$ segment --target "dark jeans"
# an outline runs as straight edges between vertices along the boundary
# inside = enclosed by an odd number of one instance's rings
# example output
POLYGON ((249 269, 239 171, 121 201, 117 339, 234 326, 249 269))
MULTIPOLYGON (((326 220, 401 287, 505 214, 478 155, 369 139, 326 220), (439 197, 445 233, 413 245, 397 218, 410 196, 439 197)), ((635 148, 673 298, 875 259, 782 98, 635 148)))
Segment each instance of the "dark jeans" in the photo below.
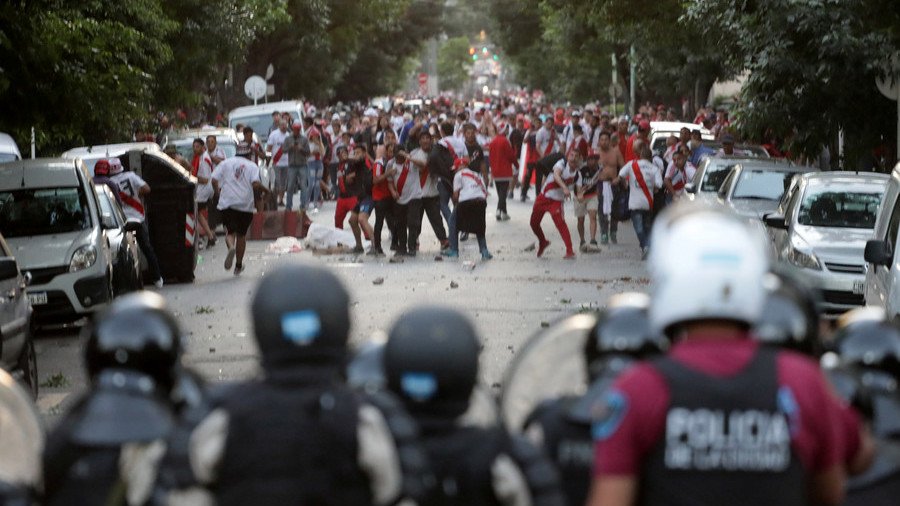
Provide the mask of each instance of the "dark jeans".
POLYGON ((635 232, 638 237, 640 246, 642 248, 649 246, 649 241, 652 223, 651 215, 651 211, 643 210, 631 210, 631 218, 635 232))
POLYGON ((451 212, 450 207, 450 203, 452 195, 452 191, 451 187, 446 185, 443 180, 438 182, 439 196, 440 208, 440 212, 449 227, 451 212))
POLYGON ((381 250, 381 237, 384 223, 386 222, 392 238, 392 244, 397 245, 397 237, 395 225, 395 217, 394 213, 395 201, 391 198, 387 198, 379 201, 375 201, 375 218, 373 243, 376 250, 381 250))
POLYGON ((337 179, 337 171, 339 164, 335 163, 331 163, 333 164, 328 164, 325 177, 329 182, 332 189, 332 192, 335 197, 335 199, 338 192, 337 179))
POLYGON ((432 197, 424 197, 419 200, 418 221, 422 223, 422 214, 427 215, 428 220, 433 230, 439 241, 443 244, 447 239, 447 235, 442 218, 440 206, 440 201, 438 196, 432 197))
POLYGON ((420 199, 415 199, 406 204, 395 203, 394 207, 398 252, 415 252, 417 249, 418 238, 421 231, 421 217, 422 213, 419 209, 421 205, 420 199))
POLYGON ((527 170, 521 192, 521 197, 524 198, 526 197, 530 188, 530 183, 533 172, 535 175, 535 185, 536 193, 540 192, 540 191, 544 175, 536 163, 529 163, 527 166, 527 170))
POLYGON ((141 251, 144 255, 148 264, 148 268, 151 278, 154 282, 161 278, 161 274, 157 256, 150 241, 149 232, 146 222, 143 222, 141 227, 135 231, 135 238, 141 251))
POLYGON ((498 201, 497 210, 504 213, 507 213, 507 195, 509 191, 510 185, 510 181, 495 181, 495 186, 497 190, 498 196, 498 201))
POLYGON ((608 215, 603 213, 604 201, 602 190, 598 195, 599 203, 599 211, 598 213, 599 217, 601 234, 605 235, 610 233, 617 234, 618 222, 611 214, 608 215))

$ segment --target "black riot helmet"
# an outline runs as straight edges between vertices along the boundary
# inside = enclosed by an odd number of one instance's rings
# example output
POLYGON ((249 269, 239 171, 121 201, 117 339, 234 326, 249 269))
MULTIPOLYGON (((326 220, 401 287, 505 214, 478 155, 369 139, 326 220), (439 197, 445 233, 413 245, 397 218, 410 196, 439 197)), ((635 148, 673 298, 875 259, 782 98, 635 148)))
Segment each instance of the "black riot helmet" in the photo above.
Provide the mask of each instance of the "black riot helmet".
POLYGON ((181 354, 181 331, 175 318, 168 309, 165 299, 155 292, 143 291, 126 295, 113 302, 110 307, 99 316, 93 326, 87 328, 88 336, 85 348, 85 362, 89 376, 95 383, 101 373, 108 369, 118 369, 140 373, 153 379, 158 387, 168 392, 174 382, 174 370, 181 354))
POLYGON ((452 419, 462 415, 468 408, 473 389, 477 383, 480 341, 470 320, 458 311, 449 308, 433 306, 422 306, 406 312, 395 322, 385 346, 383 360, 388 388, 401 397, 412 414, 452 419))
POLYGON ((299 364, 330 367, 344 367, 347 354, 347 342, 350 328, 349 295, 340 280, 327 268, 299 264, 279 267, 266 275, 259 284, 251 306, 255 334, 262 357, 262 364, 265 370, 284 368, 299 364))
POLYGON ((630 358, 639 360, 651 355, 662 353, 667 347, 667 342, 664 337, 653 332, 647 316, 649 297, 642 293, 624 293, 615 295, 609 299, 607 307, 598 314, 597 322, 585 341, 584 352, 589 378, 593 381, 600 375, 610 357, 630 358))
POLYGON ((838 327, 833 337, 836 351, 844 363, 855 366, 883 371, 892 375, 895 379, 900 380, 900 326, 887 320, 885 313, 879 308, 865 307, 849 311, 838 320, 838 327))
POLYGON ((814 357, 820 356, 823 350, 819 336, 819 328, 818 293, 808 284, 796 276, 781 271, 770 273, 765 280, 766 298, 763 311, 753 330, 754 337, 768 345, 789 349, 814 357))

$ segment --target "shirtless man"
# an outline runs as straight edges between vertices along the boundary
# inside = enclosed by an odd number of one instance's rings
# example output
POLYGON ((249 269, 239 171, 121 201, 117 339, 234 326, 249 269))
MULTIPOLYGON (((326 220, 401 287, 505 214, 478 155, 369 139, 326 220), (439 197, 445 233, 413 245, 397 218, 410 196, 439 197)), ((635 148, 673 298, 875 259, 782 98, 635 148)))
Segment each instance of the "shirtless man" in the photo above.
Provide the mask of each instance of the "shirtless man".
POLYGON ((600 179, 601 183, 601 190, 599 194, 599 208, 601 235, 601 244, 608 244, 610 240, 613 244, 617 244, 617 222, 612 216, 613 194, 613 180, 617 177, 619 169, 624 165, 624 158, 618 147, 612 145, 609 131, 603 131, 599 136, 599 152, 601 167, 600 179))

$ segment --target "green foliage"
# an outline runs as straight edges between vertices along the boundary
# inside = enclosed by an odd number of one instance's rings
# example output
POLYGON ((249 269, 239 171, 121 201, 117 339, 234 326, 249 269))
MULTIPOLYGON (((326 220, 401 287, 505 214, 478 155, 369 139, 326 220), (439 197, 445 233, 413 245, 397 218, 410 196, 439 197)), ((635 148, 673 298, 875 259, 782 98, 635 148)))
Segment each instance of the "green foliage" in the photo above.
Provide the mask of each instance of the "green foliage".
POLYGON ((446 90, 458 90, 467 80, 473 61, 469 53, 470 43, 468 37, 464 36, 460 36, 445 40, 439 49, 437 64, 439 74, 441 78, 441 87, 446 90))

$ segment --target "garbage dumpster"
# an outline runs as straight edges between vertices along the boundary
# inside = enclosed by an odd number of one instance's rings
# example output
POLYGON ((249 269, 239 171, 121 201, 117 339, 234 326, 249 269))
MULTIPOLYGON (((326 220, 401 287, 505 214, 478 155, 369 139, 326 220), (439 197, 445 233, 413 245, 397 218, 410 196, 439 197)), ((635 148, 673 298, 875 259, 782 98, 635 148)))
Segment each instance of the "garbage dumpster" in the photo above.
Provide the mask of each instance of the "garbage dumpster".
POLYGON ((148 183, 151 189, 150 194, 145 198, 146 216, 151 243, 158 258, 163 278, 167 281, 193 282, 197 256, 197 212, 195 200, 196 178, 160 150, 155 148, 147 148, 139 150, 131 150, 120 158, 126 169, 133 171, 148 183))

